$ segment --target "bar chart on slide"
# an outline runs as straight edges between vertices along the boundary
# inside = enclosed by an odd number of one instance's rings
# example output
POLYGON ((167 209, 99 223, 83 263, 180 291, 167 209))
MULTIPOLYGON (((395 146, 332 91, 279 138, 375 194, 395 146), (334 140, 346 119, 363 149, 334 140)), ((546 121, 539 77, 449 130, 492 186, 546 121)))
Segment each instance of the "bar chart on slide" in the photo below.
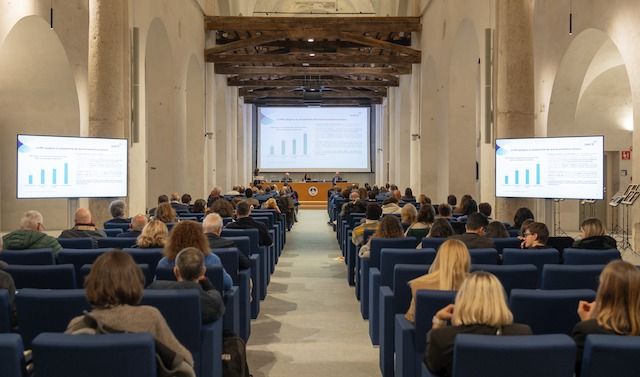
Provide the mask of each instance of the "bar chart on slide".
MULTIPOLYGON (((289 139, 284 139, 280 140, 279 156, 285 157, 306 156, 308 155, 309 148, 308 147, 308 136, 305 132, 300 138, 302 142, 302 152, 298 148, 298 139, 294 137, 289 139)), ((270 156, 276 156, 276 145, 271 144, 269 148, 270 156)))
POLYGON ((504 185, 541 185, 541 177, 540 164, 536 163, 534 168, 530 169, 530 168, 517 169, 510 175, 504 175, 504 185))
POLYGON ((61 164, 62 167, 61 174, 62 172, 61 179, 58 178, 58 168, 47 168, 49 169, 41 168, 39 172, 33 173, 28 175, 28 185, 38 185, 42 186, 49 185, 69 185, 69 164, 65 162, 61 164), (40 178, 37 180, 34 179, 34 176, 40 178))

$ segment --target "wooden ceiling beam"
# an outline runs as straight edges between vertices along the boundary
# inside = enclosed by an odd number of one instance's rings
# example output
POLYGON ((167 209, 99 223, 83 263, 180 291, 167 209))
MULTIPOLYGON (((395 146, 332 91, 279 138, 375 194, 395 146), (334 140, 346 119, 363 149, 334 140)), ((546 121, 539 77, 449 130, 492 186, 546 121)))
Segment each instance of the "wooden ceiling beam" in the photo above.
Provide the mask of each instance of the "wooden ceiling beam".
POLYGON ((358 54, 348 55, 326 54, 316 54, 312 57, 307 53, 300 53, 296 54, 209 54, 206 55, 206 61, 216 63, 254 63, 263 64, 267 63, 282 64, 299 64, 303 63, 318 64, 405 64, 409 63, 414 64, 420 63, 420 55, 405 56, 389 55, 366 55, 358 54))
POLYGON ((394 51, 401 54, 409 56, 418 56, 418 62, 420 62, 421 51, 413 49, 409 47, 400 45, 385 41, 363 36, 355 33, 341 32, 340 35, 340 39, 346 41, 352 42, 359 43, 365 46, 380 48, 384 50, 389 50, 394 51))
POLYGON ((301 30, 318 29, 329 29, 359 32, 418 32, 422 31, 420 17, 334 17, 330 18, 324 17, 265 17, 207 16, 205 20, 205 28, 209 30, 232 31, 243 31, 247 30, 258 31, 276 31, 297 28, 301 30))
POLYGON ((305 67, 279 66, 236 66, 229 64, 215 64, 214 71, 218 74, 241 74, 265 76, 276 75, 320 76, 335 75, 351 75, 366 76, 370 75, 374 76, 381 75, 390 75, 411 74, 411 66, 377 67, 317 67, 313 66, 305 67))
MULTIPOLYGON (((321 92, 315 91, 308 91, 315 94, 319 93, 323 96, 330 98, 355 97, 386 97, 387 93, 386 88, 380 88, 376 91, 366 90, 359 90, 351 88, 342 88, 332 87, 327 90, 322 90, 321 92)), ((288 96, 293 96, 302 95, 303 91, 294 91, 290 89, 258 89, 241 87, 238 91, 239 96, 267 97, 288 96)))
POLYGON ((282 87, 301 87, 311 83, 317 85, 332 87, 386 87, 388 86, 395 87, 399 86, 399 80, 388 81, 376 80, 355 80, 335 79, 305 80, 301 79, 283 80, 263 80, 249 79, 243 80, 238 76, 237 76, 227 78, 227 85, 231 86, 254 87, 263 87, 267 86, 282 87))
POLYGON ((253 37, 239 40, 211 48, 205 49, 205 57, 210 57, 208 56, 219 54, 236 50, 250 48, 258 46, 262 44, 277 41, 283 39, 287 36, 287 33, 281 31, 281 32, 268 33, 253 37))
POLYGON ((306 100, 302 98, 274 98, 270 99, 249 97, 245 97, 243 100, 244 103, 248 103, 262 105, 272 105, 285 106, 289 105, 296 106, 303 106, 307 105, 324 106, 338 105, 347 106, 357 106, 377 104, 383 104, 383 98, 377 99, 350 99, 346 98, 342 99, 327 99, 327 98, 319 100, 306 100))

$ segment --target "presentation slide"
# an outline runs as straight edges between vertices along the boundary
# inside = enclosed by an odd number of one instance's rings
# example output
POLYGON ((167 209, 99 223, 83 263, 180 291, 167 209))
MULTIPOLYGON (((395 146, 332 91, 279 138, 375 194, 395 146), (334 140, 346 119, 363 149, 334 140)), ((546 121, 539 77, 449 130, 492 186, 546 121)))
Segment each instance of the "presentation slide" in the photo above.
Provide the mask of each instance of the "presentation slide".
POLYGON ((258 107, 257 142, 257 166, 263 172, 370 172, 370 107, 258 107))
POLYGON ((127 197, 127 159, 128 147, 126 139, 111 139, 68 137, 25 135, 17 135, 17 195, 18 199, 35 198, 75 198, 98 197, 127 197))
POLYGON ((603 159, 604 147, 604 136, 589 136, 587 137, 565 137, 510 139, 496 139, 496 197, 502 197, 576 199, 603 199, 604 175, 603 159))

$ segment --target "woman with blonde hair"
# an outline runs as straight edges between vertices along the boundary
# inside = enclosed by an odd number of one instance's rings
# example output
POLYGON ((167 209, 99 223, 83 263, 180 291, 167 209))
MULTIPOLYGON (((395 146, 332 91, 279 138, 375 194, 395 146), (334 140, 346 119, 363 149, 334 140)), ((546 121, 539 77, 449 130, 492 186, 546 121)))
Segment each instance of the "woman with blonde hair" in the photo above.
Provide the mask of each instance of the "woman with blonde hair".
POLYGON ((582 223, 580 227, 581 232, 580 235, 580 239, 573 244, 573 248, 588 249, 613 249, 617 248, 617 243, 615 239, 605 234, 605 230, 601 221, 596 218, 587 218, 582 223))
POLYGON ((277 204, 276 199, 272 198, 270 198, 264 202, 262 206, 263 209, 273 209, 277 212, 276 213, 280 214, 281 212, 277 204))
POLYGON ((136 246, 139 248, 164 248, 166 242, 169 237, 168 229, 165 223, 159 220, 152 220, 145 225, 141 233, 138 237, 136 241, 136 246))
POLYGON ((513 323, 513 316, 507 305, 505 291, 499 280, 492 274, 482 271, 471 273, 462 283, 455 298, 455 304, 451 304, 437 312, 433 318, 432 329, 427 336, 427 347, 424 357, 424 361, 431 372, 440 376, 452 376, 452 371, 454 341, 457 334, 500 335, 532 335, 531 328, 527 325, 513 323), (447 326, 447 321, 451 321, 452 326, 447 326))
POLYGON ((416 295, 418 290, 440 290, 457 291, 468 274, 470 269, 470 257, 469 252, 466 246, 462 241, 456 240, 447 240, 439 248, 434 261, 429 269, 428 273, 424 275, 412 280, 408 283, 411 289, 412 295, 410 306, 405 315, 406 319, 412 322, 415 322, 415 303, 416 295))
POLYGON ((640 336, 640 272, 630 263, 620 260, 609 262, 600 275, 600 281, 595 301, 590 303, 583 301, 579 302, 577 312, 581 320, 574 328, 572 334, 578 349, 576 364, 577 368, 581 367, 582 354, 587 335, 592 334, 605 334, 629 336, 640 336))
POLYGON ((176 222, 177 216, 175 209, 173 209, 170 203, 161 203, 157 208, 155 214, 155 219, 160 221, 166 224, 168 223, 172 223, 176 222))
POLYGON ((415 206, 411 203, 407 203, 402 207, 401 212, 401 222, 404 229, 408 229, 412 224, 416 222, 418 212, 415 206))

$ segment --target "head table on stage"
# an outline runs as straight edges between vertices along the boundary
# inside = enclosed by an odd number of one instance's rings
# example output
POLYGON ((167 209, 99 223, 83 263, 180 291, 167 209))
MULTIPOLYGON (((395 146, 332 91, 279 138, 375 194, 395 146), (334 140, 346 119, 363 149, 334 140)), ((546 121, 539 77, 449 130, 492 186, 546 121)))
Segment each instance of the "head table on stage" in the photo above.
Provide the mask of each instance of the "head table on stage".
MULTIPOLYGON (((289 182, 288 184, 292 189, 298 193, 298 198, 301 208, 326 208, 328 197, 328 191, 334 186, 330 181, 326 182, 314 182, 310 181, 308 182, 289 182)), ((350 187, 353 183, 344 181, 338 182, 335 184, 343 188, 350 187)), ((279 187, 284 184, 281 182, 266 182, 268 183, 278 185, 279 187)))

